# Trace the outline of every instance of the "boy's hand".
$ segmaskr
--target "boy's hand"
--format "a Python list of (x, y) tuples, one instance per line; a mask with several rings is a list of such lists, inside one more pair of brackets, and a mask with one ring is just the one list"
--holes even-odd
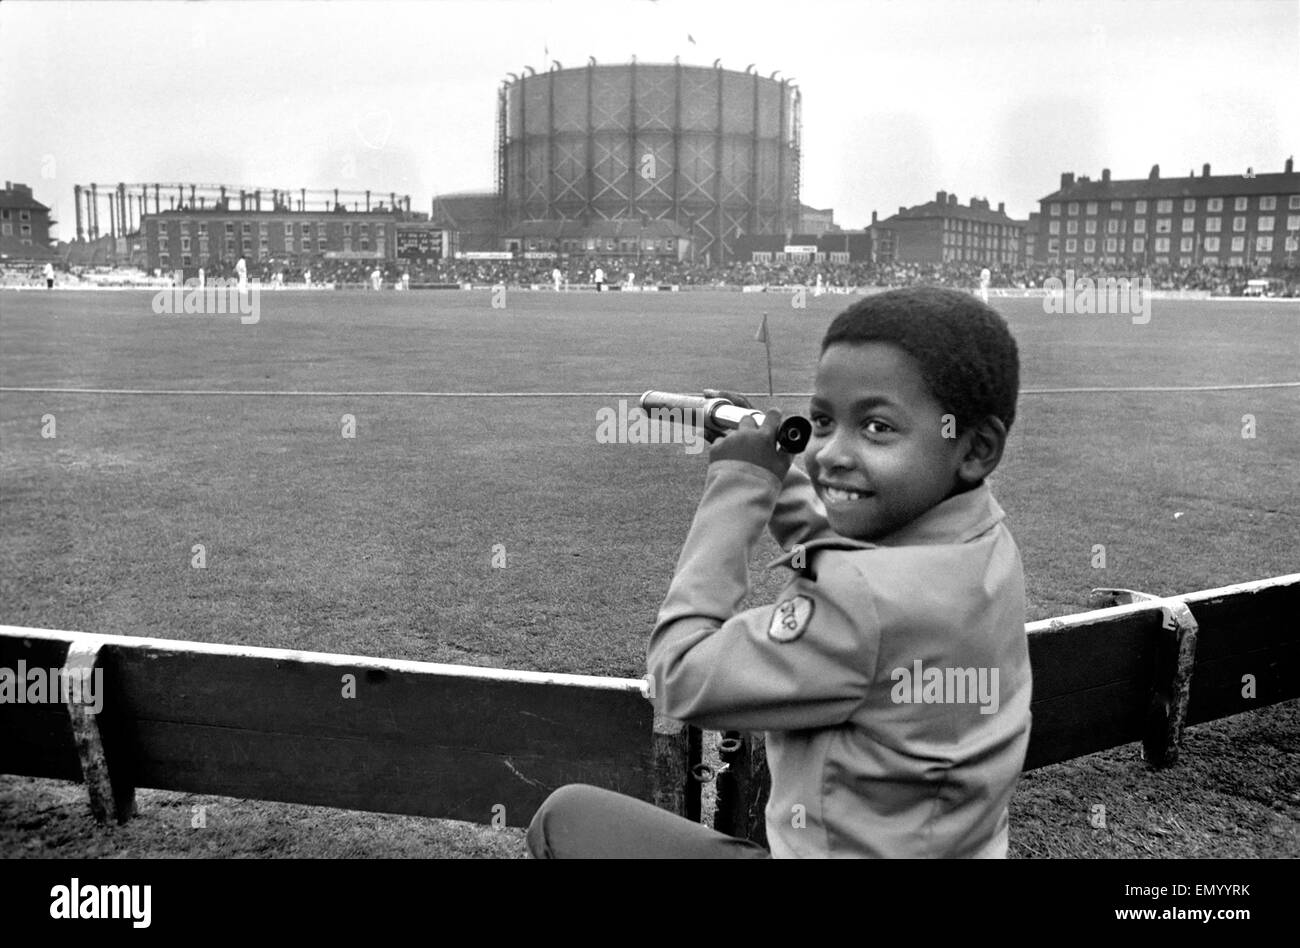
[(728, 433), (717, 442), (710, 451), (710, 463), (722, 460), (739, 460), (754, 464), (772, 472), (779, 480), (784, 481), (793, 460), (793, 456), (779, 449), (776, 443), (777, 435), (782, 416), (778, 409), (769, 409), (764, 411), (764, 423), (758, 427), (751, 418), (745, 418), (737, 429)]

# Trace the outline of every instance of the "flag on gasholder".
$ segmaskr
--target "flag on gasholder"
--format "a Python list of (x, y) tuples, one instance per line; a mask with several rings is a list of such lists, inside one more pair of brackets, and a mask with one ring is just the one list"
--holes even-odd
[(767, 314), (764, 312), (759, 329), (755, 337), (755, 341), (766, 343), (768, 342), (768, 333)]
[(687, 38), (689, 43), (693, 45), (697, 45), (696, 41), (692, 35), (689, 33)]

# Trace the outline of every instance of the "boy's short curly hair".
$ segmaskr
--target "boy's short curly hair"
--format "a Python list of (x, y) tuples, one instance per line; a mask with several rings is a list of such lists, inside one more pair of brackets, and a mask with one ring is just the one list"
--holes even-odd
[(900, 348), (918, 362), (924, 380), (942, 407), (954, 415), (959, 429), (963, 431), (990, 415), (998, 417), (1009, 431), (1014, 420), (1019, 386), (1018, 348), (1002, 316), (966, 292), (926, 286), (894, 290), (867, 297), (839, 314), (832, 322), (821, 343), (821, 354), (834, 344), (888, 343)]

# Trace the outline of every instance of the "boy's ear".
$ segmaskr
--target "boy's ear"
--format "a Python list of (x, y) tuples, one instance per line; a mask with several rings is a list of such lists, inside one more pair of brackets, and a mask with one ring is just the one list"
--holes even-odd
[(958, 476), (964, 482), (970, 484), (978, 484), (997, 467), (1000, 462), (1007, 436), (1007, 428), (997, 416), (988, 416), (967, 430), (963, 436), (966, 450), (958, 468)]

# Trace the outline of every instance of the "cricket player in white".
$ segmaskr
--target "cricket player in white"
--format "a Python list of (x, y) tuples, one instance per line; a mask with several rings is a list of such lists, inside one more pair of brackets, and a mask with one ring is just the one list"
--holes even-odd
[(247, 267), (245, 259), (241, 255), (236, 264), (236, 268), (237, 288), (240, 293), (246, 292), (248, 288)]
[(991, 281), (991, 271), (987, 268), (983, 268), (980, 275), (979, 297), (983, 303), (987, 303), (989, 296), (989, 289)]
[(563, 272), (557, 267), (553, 269), (552, 274), (551, 273), (555, 291), (560, 293), (563, 277)]

